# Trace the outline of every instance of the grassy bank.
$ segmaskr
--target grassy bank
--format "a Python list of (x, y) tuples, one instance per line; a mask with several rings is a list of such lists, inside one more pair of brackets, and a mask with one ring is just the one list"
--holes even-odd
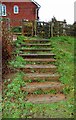
[[(58, 68), (58, 73), (61, 75), (60, 80), (64, 85), (65, 86), (62, 92), (66, 95), (66, 99), (65, 101), (61, 101), (57, 103), (45, 104), (34, 104), (26, 102), (26, 95), (29, 93), (22, 92), (20, 89), (20, 87), (25, 85), (25, 82), (23, 80), (24, 73), (19, 71), (20, 72), (15, 73), (15, 74), (11, 79), (5, 80), (4, 84), (3, 97), (3, 118), (73, 118), (74, 116), (74, 110), (73, 112), (74, 106), (73, 107), (74, 103), (74, 38), (65, 36), (67, 37), (62, 36), (64, 37), (55, 37), (50, 39), (52, 47), (52, 52), (56, 54), (57, 63), (56, 61), (55, 65), (56, 64)], [(21, 58), (16, 58), (16, 62), (14, 59), (14, 61), (12, 60), (10, 64), (14, 67), (16, 68), (24, 65), (24, 60)], [(18, 46), (19, 46), (19, 43), (16, 42), (15, 44)]]

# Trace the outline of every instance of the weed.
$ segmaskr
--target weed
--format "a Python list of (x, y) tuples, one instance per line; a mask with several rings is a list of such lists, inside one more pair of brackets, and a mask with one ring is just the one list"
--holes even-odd
[(25, 60), (20, 56), (16, 56), (15, 59), (10, 61), (9, 64), (10, 65), (15, 68), (24, 68), (26, 64)]
[(17, 47), (20, 47), (22, 45), (20, 44), (25, 44), (24, 40), (25, 38), (25, 37), (21, 35), (19, 36), (18, 37), (16, 41), (14, 41), (14, 45)]

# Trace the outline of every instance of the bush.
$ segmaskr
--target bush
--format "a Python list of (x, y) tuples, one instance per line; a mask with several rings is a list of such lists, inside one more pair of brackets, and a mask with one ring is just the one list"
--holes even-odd
[(13, 27), (12, 30), (12, 32), (14, 32), (18, 33), (22, 31), (22, 27)]

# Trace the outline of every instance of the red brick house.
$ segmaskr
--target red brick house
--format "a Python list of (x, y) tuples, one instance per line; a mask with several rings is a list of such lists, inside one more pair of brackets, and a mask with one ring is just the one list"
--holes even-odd
[(39, 18), (38, 13), (40, 6), (38, 3), (33, 0), (16, 0), (16, 3), (15, 0), (2, 0), (0, 6), (1, 6), (0, 9), (0, 16), (1, 14), (3, 18), (11, 18), (9, 19), (13, 22), (11, 22), (12, 26), (20, 26), (21, 24), (22, 19), (29, 20), (36, 20), (37, 19), (38, 21)]

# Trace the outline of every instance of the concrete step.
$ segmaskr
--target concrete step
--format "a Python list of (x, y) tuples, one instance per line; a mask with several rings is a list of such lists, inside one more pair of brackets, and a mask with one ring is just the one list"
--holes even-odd
[(61, 94), (55, 94), (57, 95), (53, 94), (47, 94), (35, 95), (31, 95), (33, 94), (29, 95), (24, 99), (27, 100), (29, 102), (36, 104), (45, 104), (58, 102), (64, 100), (65, 100), (65, 95)]
[(47, 80), (52, 81), (59, 81), (60, 76), (56, 73), (54, 74), (40, 73), (28, 73), (30, 74), (25, 74), (24, 79), (26, 81), (30, 80), (35, 81), (40, 80), (44, 80), (49, 81)]
[(24, 58), (54, 58), (55, 54), (52, 53), (48, 54), (24, 54), (20, 53), (19, 55), (23, 57)]
[(45, 81), (47, 82), (37, 82), (27, 83), (26, 86), (21, 88), (22, 91), (25, 91), (29, 93), (32, 93), (36, 91), (41, 90), (44, 92), (48, 91), (46, 92), (48, 92), (52, 90), (56, 90), (56, 92), (60, 92), (63, 88), (63, 85), (61, 83), (57, 82), (49, 82)]
[(50, 73), (55, 73), (57, 68), (55, 65), (36, 65), (32, 64), (34, 65), (30, 64), (28, 64), (23, 68), (21, 68), (19, 69), (26, 73), (29, 73), (34, 72), (32, 73), (36, 72), (41, 73), (41, 72), (45, 73), (49, 72)]

